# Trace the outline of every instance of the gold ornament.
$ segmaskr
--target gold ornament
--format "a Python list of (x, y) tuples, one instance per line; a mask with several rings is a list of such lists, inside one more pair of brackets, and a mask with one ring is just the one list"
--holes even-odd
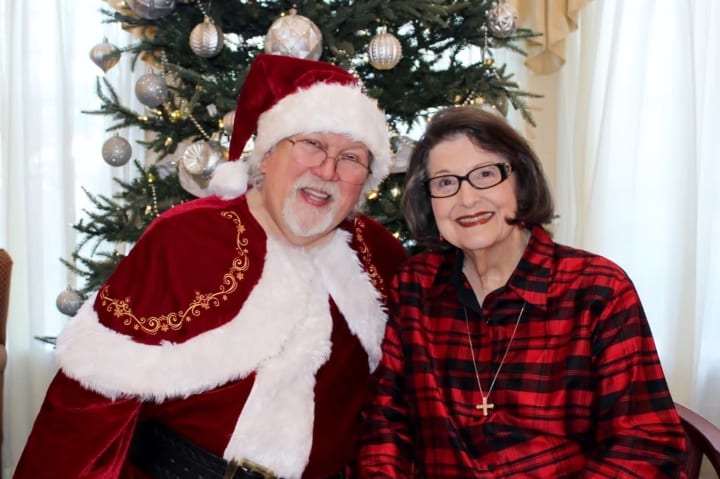
[(196, 55), (205, 58), (210, 58), (216, 56), (222, 51), (224, 43), (224, 37), (221, 28), (214, 24), (210, 17), (205, 16), (203, 22), (194, 27), (190, 35), (189, 42), (191, 48)]
[(375, 68), (381, 70), (388, 70), (395, 67), (402, 57), (402, 46), (398, 39), (390, 33), (383, 27), (378, 35), (374, 36), (371, 40), (368, 46), (368, 52), (370, 64)]
[(120, 58), (121, 54), (120, 50), (114, 45), (108, 42), (106, 37), (102, 42), (94, 46), (89, 53), (91, 60), (106, 73), (110, 69), (117, 64)]
[(318, 27), (308, 18), (297, 14), (297, 9), (290, 9), (288, 14), (279, 18), (272, 23), (266, 35), (265, 42), (265, 53), (275, 54), (314, 60), (318, 60), (322, 52), (322, 34)]

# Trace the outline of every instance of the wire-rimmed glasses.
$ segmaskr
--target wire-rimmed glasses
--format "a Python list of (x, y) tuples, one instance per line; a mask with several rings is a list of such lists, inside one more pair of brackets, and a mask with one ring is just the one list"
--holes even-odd
[(434, 198), (445, 198), (453, 196), (459, 192), (463, 180), (465, 180), (474, 188), (482, 190), (496, 186), (506, 180), (512, 171), (511, 165), (507, 163), (496, 163), (479, 166), (473, 169), (463, 176), (448, 174), (439, 175), (429, 179), (424, 182), (429, 195)]
[(335, 170), (340, 180), (347, 183), (359, 185), (364, 183), (371, 171), (369, 164), (369, 155), (363, 155), (353, 152), (348, 151), (340, 153), (334, 157), (329, 156), (325, 146), (320, 141), (310, 138), (302, 138), (296, 139), (286, 138), (293, 146), (293, 151), (294, 157), (298, 163), (311, 168), (315, 168), (321, 166), (329, 158), (335, 161)]

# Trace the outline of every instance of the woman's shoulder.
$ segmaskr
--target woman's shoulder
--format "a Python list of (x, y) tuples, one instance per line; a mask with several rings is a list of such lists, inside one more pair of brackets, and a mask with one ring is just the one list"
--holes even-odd
[(446, 251), (425, 251), (410, 256), (401, 266), (398, 273), (400, 277), (404, 279), (417, 278), (427, 278), (421, 282), (428, 282), (437, 276), (451, 271), (455, 253)]
[(618, 294), (622, 291), (627, 291), (635, 289), (633, 283), (627, 272), (619, 264), (607, 257), (584, 249), (558, 244), (555, 248), (555, 252), (553, 260), (553, 272), (551, 276), (554, 287), (562, 290), (567, 288), (585, 291), (593, 291), (604, 295), (613, 296)]

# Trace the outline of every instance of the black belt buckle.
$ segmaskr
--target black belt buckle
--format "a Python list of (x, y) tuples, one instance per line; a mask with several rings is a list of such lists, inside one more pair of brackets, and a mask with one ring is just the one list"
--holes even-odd
[(233, 460), (229, 461), (222, 479), (277, 479), (277, 477), (271, 469), (246, 459), (239, 461)]

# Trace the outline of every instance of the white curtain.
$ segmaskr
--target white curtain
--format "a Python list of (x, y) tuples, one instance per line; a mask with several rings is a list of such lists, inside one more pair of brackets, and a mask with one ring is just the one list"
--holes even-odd
[(546, 94), (537, 104), (538, 128), (527, 130), (542, 155), (554, 186), (559, 217), (555, 225), (555, 237), (560, 241), (600, 253), (619, 263), (633, 279), (645, 306), (673, 397), (720, 424), (720, 295), (720, 203), (717, 186), (720, 182), (720, 89), (720, 4), (712, 0), (677, 1), (673, 0), (595, 0), (582, 9), (579, 30), (568, 38), (566, 65), (550, 78), (520, 72), (528, 89)]
[[(96, 78), (104, 74), (89, 58), (89, 50), (105, 38), (119, 46), (128, 44), (127, 34), (116, 25), (103, 24), (100, 12), (103, 2), (78, 2), (74, 0), (46, 0), (42, 1), (0, 0), (0, 246), (9, 251), (14, 261), (8, 330), (8, 364), (5, 375), (4, 441), (2, 448), (2, 477), (10, 478), (48, 383), (56, 369), (52, 348), (37, 340), (33, 336), (56, 335), (67, 319), (55, 308), (55, 297), (68, 286), (75, 287), (77, 279), (60, 263), (59, 258), (68, 259), (78, 240), (72, 226), (82, 215), (82, 208), (93, 209), (82, 190), (112, 195), (114, 189), (113, 176), (127, 178), (134, 167), (111, 168), (101, 157), (102, 143), (113, 134), (104, 130), (112, 123), (104, 117), (83, 114), (81, 110), (96, 110), (101, 105), (95, 93)], [(133, 75), (129, 73), (129, 57), (105, 75), (120, 95), (132, 104)], [(129, 140), (130, 132), (119, 130)]]

